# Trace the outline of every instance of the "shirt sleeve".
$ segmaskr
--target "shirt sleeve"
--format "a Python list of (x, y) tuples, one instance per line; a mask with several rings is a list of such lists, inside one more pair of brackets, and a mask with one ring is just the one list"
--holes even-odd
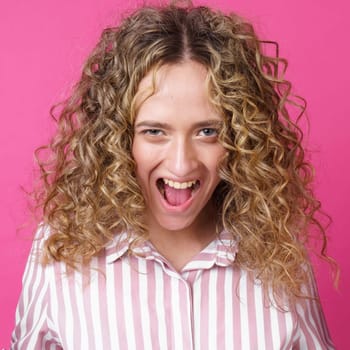
[(62, 349), (57, 340), (56, 334), (50, 326), (51, 321), (48, 317), (49, 277), (48, 275), (50, 268), (42, 265), (40, 261), (40, 253), (42, 250), (46, 235), (42, 227), (36, 235), (27, 262), (22, 281), (22, 290), (16, 311), (15, 326), (11, 340), (11, 350), (20, 350), (29, 349), (33, 350), (50, 349)]
[(298, 336), (295, 342), (293, 349), (324, 350), (330, 350), (335, 349), (334, 343), (332, 342), (325, 318), (319, 298), (316, 281), (313, 273), (311, 270), (309, 284), (305, 290), (312, 298), (302, 298), (296, 305), (296, 312), (298, 320)]

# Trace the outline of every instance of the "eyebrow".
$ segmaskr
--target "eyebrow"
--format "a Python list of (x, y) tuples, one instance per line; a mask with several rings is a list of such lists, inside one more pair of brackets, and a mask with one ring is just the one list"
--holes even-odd
[[(147, 127), (163, 129), (170, 129), (173, 127), (169, 124), (151, 120), (148, 120), (137, 123), (136, 122), (135, 128), (143, 127)], [(193, 125), (194, 128), (202, 128), (215, 126), (218, 127), (222, 125), (222, 121), (217, 119), (209, 119), (211, 120), (206, 120), (198, 122)]]

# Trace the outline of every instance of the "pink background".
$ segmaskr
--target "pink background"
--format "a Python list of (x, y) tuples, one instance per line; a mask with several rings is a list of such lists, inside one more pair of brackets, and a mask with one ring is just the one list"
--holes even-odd
[[(96, 41), (102, 28), (116, 22), (123, 10), (135, 8), (137, 1), (107, 0), (96, 1), (92, 0), (18, 0), (3, 2), (0, 11), (0, 106), (1, 116), (0, 139), (1, 188), (0, 281), (0, 349), (8, 348), (11, 330), (13, 326), (15, 308), (21, 287), (21, 277), (30, 245), (28, 237), (32, 227), (28, 222), (25, 197), (19, 186), (28, 186), (32, 180), (33, 150), (48, 139), (54, 128), (48, 112), (51, 105), (62, 99), (78, 76), (82, 62)], [(350, 349), (348, 326), (350, 311), (350, 285), (348, 249), (350, 243), (346, 215), (350, 204), (348, 135), (350, 130), (349, 85), (349, 36), (350, 30), (347, 24), (350, 7), (347, 0), (326, 1), (234, 0), (208, 0), (201, 3), (227, 10), (234, 10), (252, 20), (263, 37), (279, 41), (281, 54), (289, 59), (290, 64), (287, 76), (294, 84), (296, 92), (308, 100), (308, 112), (311, 122), (311, 131), (307, 138), (307, 146), (312, 152), (312, 158), (317, 170), (316, 191), (326, 210), (334, 219), (330, 231), (329, 253), (339, 262), (343, 274), (338, 292), (332, 287), (329, 269), (322, 263), (315, 264), (320, 294), (330, 329), (338, 349)]]

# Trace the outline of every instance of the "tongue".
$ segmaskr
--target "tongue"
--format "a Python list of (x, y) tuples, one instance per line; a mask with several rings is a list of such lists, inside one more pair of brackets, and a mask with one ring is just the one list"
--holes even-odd
[(169, 203), (170, 205), (174, 206), (178, 206), (186, 202), (191, 196), (192, 189), (191, 188), (181, 189), (176, 189), (166, 184), (164, 184), (165, 198)]

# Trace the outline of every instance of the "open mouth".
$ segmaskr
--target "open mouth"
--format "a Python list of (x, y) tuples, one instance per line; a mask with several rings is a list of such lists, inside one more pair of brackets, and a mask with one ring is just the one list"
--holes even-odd
[(195, 180), (187, 182), (177, 182), (162, 178), (157, 180), (157, 187), (160, 192), (165, 200), (172, 206), (179, 206), (185, 203), (192, 197), (194, 192), (200, 187), (200, 180)]

